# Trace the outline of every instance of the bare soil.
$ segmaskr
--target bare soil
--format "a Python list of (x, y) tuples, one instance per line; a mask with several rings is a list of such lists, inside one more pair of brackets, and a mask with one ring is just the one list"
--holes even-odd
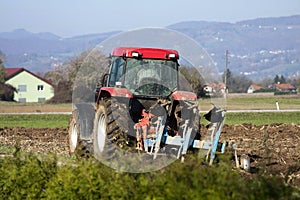
[(286, 183), (300, 187), (300, 124), (275, 124), (258, 126), (251, 124), (244, 124), (240, 125), (230, 125), (232, 126), (225, 125), (222, 130), (222, 134), (220, 140), (228, 141), (230, 145), (235, 143), (237, 147), (237, 152), (239, 156), (244, 154), (249, 156), (251, 161), (250, 166), (251, 166), (250, 173), (244, 174), (247, 176), (262, 174), (274, 175), (282, 177)]
[(16, 127), (12, 128), (0, 128), (0, 145), (7, 146), (19, 146), (22, 150), (30, 152), (45, 153), (52, 153), (59, 154), (68, 155), (68, 130), (63, 128), (33, 128)]
[[(225, 125), (222, 130), (220, 141), (224, 140), (229, 142), (229, 150), (233, 143), (235, 143), (237, 147), (239, 156), (245, 154), (249, 156), (251, 160), (251, 168), (250, 172), (243, 172), (242, 175), (252, 178), (260, 174), (265, 174), (279, 176), (283, 178), (286, 183), (296, 186), (300, 189), (300, 124), (277, 124), (258, 126), (251, 124), (243, 124), (241, 125)], [(17, 127), (13, 128), (0, 128), (0, 146), (19, 146), (22, 150), (30, 152), (47, 153), (55, 153), (64, 155), (68, 155), (68, 130), (63, 128), (56, 128), (52, 129), (48, 128), (30, 128)], [(201, 127), (204, 132), (206, 127)], [(233, 167), (235, 163), (233, 159)]]

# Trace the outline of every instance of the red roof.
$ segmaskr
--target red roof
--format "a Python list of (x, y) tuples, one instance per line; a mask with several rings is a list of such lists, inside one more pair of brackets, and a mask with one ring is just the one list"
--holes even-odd
[(137, 53), (143, 58), (163, 59), (169, 60), (172, 59), (168, 56), (171, 54), (175, 54), (175, 58), (178, 59), (179, 59), (179, 55), (177, 51), (175, 50), (168, 49), (152, 48), (148, 48), (130, 47), (118, 47), (112, 50), (112, 56), (116, 56), (135, 57), (131, 54), (135, 52)]
[(5, 80), (8, 80), (20, 73), (24, 71), (25, 71), (29, 73), (39, 79), (51, 85), (52, 85), (51, 81), (43, 78), (29, 71), (24, 68), (5, 68), (6, 72)]
[(6, 79), (7, 80), (14, 76), (15, 75), (23, 71), (23, 68), (5, 68), (6, 72), (5, 80)]
[(258, 90), (262, 89), (262, 87), (258, 85), (254, 84), (253, 84), (250, 86), (254, 89), (252, 90)]
[(293, 85), (289, 84), (277, 84), (276, 87), (277, 89), (292, 90), (296, 89)]

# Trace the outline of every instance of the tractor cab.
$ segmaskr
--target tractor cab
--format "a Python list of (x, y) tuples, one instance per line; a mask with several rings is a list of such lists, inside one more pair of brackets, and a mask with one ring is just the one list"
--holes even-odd
[(136, 48), (120, 47), (113, 50), (112, 55), (112, 63), (110, 67), (109, 76), (105, 87), (123, 87), (130, 91), (134, 96), (151, 97), (166, 97), (176, 90), (178, 85), (178, 58), (179, 60), (178, 52), (174, 50), (157, 49), (149, 48)]

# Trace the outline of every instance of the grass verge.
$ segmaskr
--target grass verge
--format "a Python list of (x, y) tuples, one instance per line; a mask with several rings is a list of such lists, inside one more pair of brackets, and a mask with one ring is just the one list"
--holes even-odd
[(204, 111), (205, 110), (209, 110), (211, 107), (211, 103), (213, 103), (217, 105), (218, 106), (224, 106), (229, 110), (275, 110), (277, 109), (276, 104), (277, 101), (281, 110), (293, 110), (297, 109), (300, 110), (300, 101), (299, 96), (257, 96), (245, 95), (241, 94), (240, 96), (228, 97), (225, 102), (225, 99), (211, 98), (213, 99), (202, 99), (199, 101), (200, 109)]
[[(249, 123), (256, 125), (267, 125), (275, 123), (280, 123), (289, 124), (293, 123), (298, 124), (300, 123), (299, 118), (300, 120), (300, 112), (249, 112), (245, 113), (226, 113), (225, 124), (231, 125)], [(201, 114), (201, 121), (205, 126), (209, 123), (208, 121), (204, 119), (203, 114)]]
[(298, 124), (300, 123), (300, 112), (268, 112), (264, 113), (260, 112), (255, 112), (253, 113), (227, 113), (226, 116), (225, 124), (232, 125), (236, 124), (251, 123), (255, 125), (266, 125), (274, 123), (280, 123), (289, 124), (293, 123)]
[(58, 127), (67, 128), (70, 116), (71, 115), (59, 114), (41, 114), (43, 115), (37, 114), (28, 115), (30, 114), (19, 115), (13, 114), (9, 114), (7, 115), (0, 115), (0, 123), (1, 121), (0, 127), (15, 127), (36, 128), (54, 128)]
[[(9, 114), (7, 115), (0, 115), (0, 128), (7, 127), (15, 127), (38, 128), (54, 128), (58, 127), (67, 128), (68, 126), (70, 115), (62, 114), (48, 114), (38, 115), (40, 114), (26, 115), (28, 114), (22, 115)], [(289, 124), (294, 123), (299, 124), (300, 112), (267, 112), (265, 113), (255, 112), (253, 113), (227, 113), (226, 116), (225, 124), (231, 125), (236, 124), (251, 123), (255, 125), (266, 125), (274, 123), (282, 123)], [(201, 123), (208, 124), (208, 122), (203, 118), (204, 112), (201, 116)]]

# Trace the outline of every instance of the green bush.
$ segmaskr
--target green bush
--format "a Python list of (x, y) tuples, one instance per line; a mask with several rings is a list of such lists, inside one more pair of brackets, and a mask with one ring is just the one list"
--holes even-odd
[(274, 92), (274, 95), (288, 95), (297, 94), (297, 92), (295, 91), (285, 92), (278, 91)]
[(140, 174), (120, 173), (116, 172), (93, 159), (73, 161), (73, 163), (67, 162), (59, 165), (55, 156), (47, 157), (39, 157), (32, 155), (20, 155), (19, 153), (12, 157), (0, 160), (0, 199), (215, 199), (296, 199), (300, 197), (300, 191), (285, 184), (283, 180), (274, 177), (262, 176), (254, 180), (250, 180), (241, 176), (238, 171), (232, 169), (230, 160), (222, 156), (216, 164), (210, 167), (195, 156), (189, 156), (184, 163), (177, 161), (167, 167), (155, 172), (144, 173)]
[(265, 93), (270, 92), (274, 92), (277, 90), (270, 88), (261, 88), (263, 89), (256, 90), (252, 93)]
[(44, 192), (47, 184), (50, 180), (50, 178), (54, 177), (57, 171), (57, 163), (55, 158), (43, 160), (35, 156), (31, 155), (27, 155), (24, 157), (19, 154), (12, 158), (6, 158), (0, 161), (0, 199), (40, 199), (45, 196)]

